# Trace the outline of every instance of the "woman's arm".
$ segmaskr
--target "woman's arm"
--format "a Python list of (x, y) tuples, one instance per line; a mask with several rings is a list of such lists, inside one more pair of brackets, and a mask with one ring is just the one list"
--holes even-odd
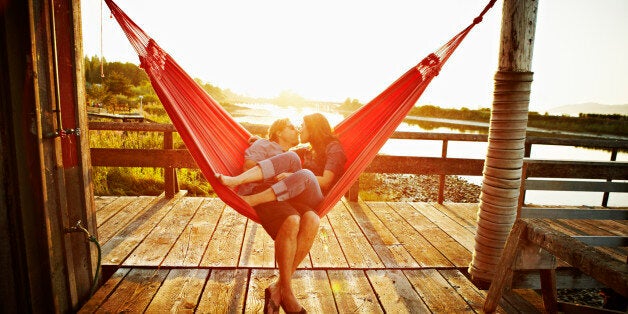
[(337, 179), (337, 176), (342, 175), (345, 163), (347, 159), (343, 149), (339, 142), (335, 141), (328, 144), (326, 148), (326, 156), (325, 169), (322, 176), (317, 177), (320, 186), (322, 190), (328, 190), (334, 183)]
[(329, 170), (325, 170), (323, 174), (323, 176), (317, 176), (317, 179), (321, 189), (325, 191), (329, 189), (331, 185), (334, 181), (335, 176), (334, 172)]

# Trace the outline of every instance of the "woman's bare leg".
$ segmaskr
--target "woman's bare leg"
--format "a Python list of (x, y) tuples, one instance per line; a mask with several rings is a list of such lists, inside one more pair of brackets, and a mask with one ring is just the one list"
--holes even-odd
[(231, 187), (235, 187), (242, 184), (252, 182), (261, 181), (263, 178), (262, 169), (258, 166), (254, 166), (248, 170), (234, 177), (221, 174), (216, 175), (219, 180), (223, 185)]
[[(287, 218), (282, 225), (275, 239), (275, 254), (279, 270), (279, 277), (277, 285), (271, 285), (271, 295), (272, 299), (279, 304), (281, 303), (286, 309), (295, 311), (300, 310), (301, 307), (296, 298), (292, 289), (291, 284), (295, 255), (297, 248), (297, 241), (300, 223), (300, 217), (296, 215), (292, 215)], [(277, 295), (281, 296), (276, 299)]]
[(269, 188), (259, 193), (248, 195), (241, 196), (243, 200), (252, 206), (256, 206), (260, 204), (275, 201), (277, 198), (274, 192), (271, 188)]
[(293, 275), (301, 261), (306, 257), (310, 250), (317, 235), (320, 223), (320, 217), (313, 211), (307, 211), (301, 216), (299, 232), (297, 236), (297, 244), (292, 271)]

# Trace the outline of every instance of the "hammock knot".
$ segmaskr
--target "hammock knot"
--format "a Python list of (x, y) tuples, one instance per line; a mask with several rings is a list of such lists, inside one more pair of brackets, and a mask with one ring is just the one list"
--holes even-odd
[(441, 66), (441, 60), (435, 53), (431, 53), (426, 57), (418, 64), (417, 68), (421, 74), (425, 77), (430, 76), (436, 76), (439, 74)]
[(428, 67), (433, 67), (439, 64), (440, 62), (440, 58), (433, 53), (430, 53), (428, 56), (423, 59), (420, 63), (421, 66)]
[(483, 19), (483, 17), (481, 16), (476, 17), (473, 21), (474, 26), (475, 25), (481, 23)]
[(140, 68), (144, 69), (149, 75), (153, 75), (158, 78), (161, 78), (162, 74), (165, 70), (167, 58), (166, 52), (162, 50), (151, 37), (146, 45), (144, 54), (138, 54), (140, 61)]

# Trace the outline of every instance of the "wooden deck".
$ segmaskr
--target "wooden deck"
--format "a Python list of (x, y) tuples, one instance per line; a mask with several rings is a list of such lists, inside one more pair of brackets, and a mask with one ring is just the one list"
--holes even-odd
[[(154, 197), (97, 197), (98, 239), (102, 247), (102, 261), (105, 283), (83, 307), (80, 313), (103, 312), (155, 312), (188, 311), (220, 313), (259, 313), (263, 306), (263, 289), (276, 278), (273, 243), (261, 226), (245, 218), (216, 198), (186, 197), (181, 193), (174, 198)], [(351, 203), (343, 200), (321, 220), (321, 228), (309, 256), (301, 263), (294, 282), (300, 301), (310, 313), (379, 313), (429, 312), (442, 313), (481, 312), (486, 292), (475, 287), (465, 275), (474, 246), (477, 204), (396, 203), (368, 202)], [(542, 308), (539, 297), (532, 290), (519, 293), (531, 304), (512, 298), (502, 301), (498, 311), (509, 313), (530, 313)], [(628, 223), (609, 224), (611, 228), (625, 233), (628, 229)], [(562, 226), (574, 232), (593, 227), (580, 225), (576, 228)], [(612, 251), (619, 258), (626, 257), (625, 247), (623, 252)]]

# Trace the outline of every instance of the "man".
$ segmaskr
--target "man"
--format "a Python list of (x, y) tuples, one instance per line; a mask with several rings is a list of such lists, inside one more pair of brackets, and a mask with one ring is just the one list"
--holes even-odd
[[(275, 256), (279, 270), (279, 276), (278, 280), (265, 289), (265, 313), (278, 313), (280, 304), (287, 312), (305, 312), (294, 295), (291, 285), (292, 277), (297, 267), (309, 252), (316, 236), (320, 222), (319, 216), (310, 208), (301, 204), (277, 201), (261, 204), (254, 207), (264, 228), (275, 242)], [(268, 139), (257, 139), (245, 152), (245, 161), (243, 167), (245, 171), (255, 166), (260, 161), (289, 150), (292, 147), (299, 143), (299, 133), (289, 119), (279, 119), (272, 124), (268, 132)], [(238, 192), (245, 195), (262, 191), (275, 182), (255, 182), (240, 186)]]

